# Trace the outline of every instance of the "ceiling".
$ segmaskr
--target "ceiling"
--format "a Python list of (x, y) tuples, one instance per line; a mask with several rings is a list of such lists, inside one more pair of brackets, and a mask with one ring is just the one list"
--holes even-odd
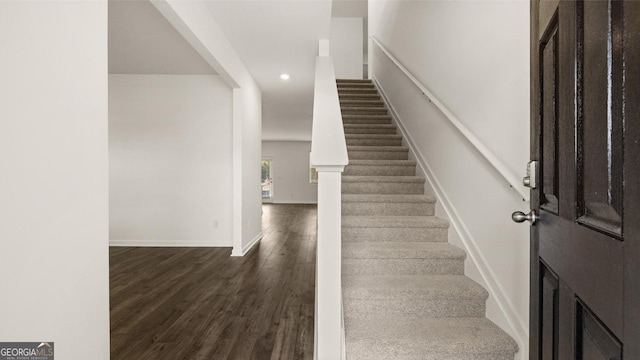
[[(217, 0), (207, 2), (208, 7), (214, 17), (262, 90), (263, 108), (263, 140), (311, 140), (311, 133), (315, 60), (318, 53), (318, 39), (329, 38), (329, 32), (331, 13), (331, 0)], [(279, 79), (282, 72), (291, 75), (287, 82)]]
[[(332, 0), (305, 0), (204, 0), (207, 6), (262, 91), (263, 122), (262, 127), (263, 140), (310, 141), (311, 137), (315, 59), (318, 53), (318, 39), (329, 38), (331, 17), (367, 17), (367, 0)], [(148, 0), (109, 0), (109, 73), (132, 74), (215, 74), (213, 70)], [(282, 73), (290, 74), (290, 79), (286, 81), (279, 79)]]
[(134, 0), (130, 1), (116, 0), (108, 0), (108, 31), (109, 73), (116, 74), (215, 74), (214, 70), (205, 61), (148, 0)]

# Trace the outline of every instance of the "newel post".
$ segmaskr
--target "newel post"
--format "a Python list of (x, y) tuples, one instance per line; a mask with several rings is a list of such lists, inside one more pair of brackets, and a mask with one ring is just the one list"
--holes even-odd
[(342, 297), (341, 274), (341, 176), (344, 166), (324, 166), (318, 168), (318, 214), (316, 284), (316, 360), (327, 360), (340, 359), (342, 355)]

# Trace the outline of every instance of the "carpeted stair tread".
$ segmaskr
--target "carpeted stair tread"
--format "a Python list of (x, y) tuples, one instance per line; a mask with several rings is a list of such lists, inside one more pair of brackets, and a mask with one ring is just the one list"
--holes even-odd
[(346, 107), (342, 106), (341, 109), (341, 114), (346, 115), (387, 115), (388, 113), (386, 108), (382, 107)]
[(414, 194), (418, 195), (424, 193), (424, 184), (426, 179), (422, 177), (405, 175), (380, 176), (358, 175), (342, 175), (342, 187), (341, 192), (344, 194)]
[(340, 96), (346, 94), (369, 94), (378, 95), (377, 89), (373, 88), (369, 88), (347, 87), (338, 87), (338, 93)]
[(377, 124), (373, 123), (375, 124), (344, 124), (344, 129), (370, 130), (387, 129), (397, 130), (397, 129), (396, 125), (390, 124)]
[(364, 123), (348, 123), (344, 125), (344, 133), (347, 134), (397, 134), (397, 127), (392, 124), (382, 124), (376, 123), (372, 124)]
[[(408, 149), (402, 146), (396, 146), (396, 145), (380, 147), (380, 146), (347, 145), (348, 156), (350, 160), (408, 160)], [(415, 175), (415, 171), (411, 173)]]
[(408, 147), (404, 146), (387, 146), (382, 150), (377, 146), (357, 146), (353, 145), (355, 146), (347, 146), (347, 151), (372, 152), (382, 152), (380, 151), (389, 152), (406, 152), (409, 150)]
[(350, 193), (342, 195), (342, 215), (349, 215), (394, 216), (411, 216), (415, 215), (426, 216), (430, 216), (434, 214), (435, 206), (435, 199), (426, 196), (420, 195), (388, 194), (356, 194)]
[[(343, 242), (342, 249), (342, 270), (344, 275), (419, 275), (423, 276), (432, 275), (463, 275), (466, 253), (462, 250), (445, 242), (403, 242), (399, 241), (379, 242)], [(481, 309), (484, 304), (476, 302), (474, 306)], [(463, 315), (469, 316), (473, 314), (468, 312)], [(431, 309), (432, 315), (435, 309)]]
[[(424, 227), (388, 227), (342, 226), (342, 241), (345, 242), (410, 242), (447, 242), (448, 231), (448, 227), (434, 226), (425, 226), (429, 224), (424, 224)], [(354, 216), (352, 215), (343, 215), (343, 219), (346, 216)]]
[(379, 99), (340, 99), (339, 102), (342, 105), (347, 105), (352, 104), (356, 106), (358, 106), (362, 105), (367, 106), (375, 105), (379, 107), (385, 107), (383, 100)]
[(341, 79), (337, 79), (336, 83), (339, 85), (365, 86), (366, 85), (370, 86), (374, 86), (373, 82), (369, 79), (347, 79), (345, 80)]
[(348, 83), (337, 83), (338, 88), (350, 87), (365, 88), (375, 88), (375, 85), (372, 83), (368, 83), (364, 82), (360, 83), (346, 82)]
[(362, 124), (366, 125), (385, 124), (391, 124), (391, 117), (387, 114), (343, 114), (342, 116), (343, 120), (343, 124)]
[[(380, 128), (392, 129), (396, 130), (397, 129), (396, 125), (392, 124), (379, 124), (375, 123), (369, 124), (351, 124), (347, 123), (342, 126), (346, 129), (352, 128), (353, 129), (382, 129)], [(350, 115), (345, 115), (348, 116), (352, 116)]]
[(361, 134), (345, 134), (347, 146), (375, 146), (379, 147), (396, 146), (402, 146), (402, 137), (394, 134), (379, 134), (362, 137)]
[(369, 106), (378, 107), (384, 107), (384, 102), (383, 104), (382, 100), (377, 99), (367, 100), (362, 100), (346, 99), (340, 101), (341, 106), (354, 107), (371, 107)]
[(373, 83), (371, 79), (336, 79), (336, 83), (340, 84), (343, 83)]
[(345, 138), (348, 139), (398, 139), (402, 139), (402, 135), (392, 134), (345, 134)]
[(354, 194), (351, 193), (342, 195), (342, 215), (349, 215), (394, 216), (411, 216), (415, 215), (426, 216), (430, 216), (434, 214), (435, 199), (426, 196), (418, 195), (392, 194)]
[(345, 84), (341, 84), (337, 85), (338, 91), (351, 90), (361, 90), (378, 94), (377, 90), (373, 84), (361, 85), (363, 84), (357, 84), (343, 83)]
[(346, 118), (347, 120), (352, 119), (380, 119), (391, 120), (391, 116), (387, 114), (386, 115), (366, 114), (344, 114), (346, 115), (342, 115), (344, 121)]
[(342, 182), (345, 183), (361, 182), (374, 183), (423, 183), (427, 180), (423, 177), (415, 176), (371, 176), (349, 175), (347, 176), (342, 176)]
[(342, 243), (342, 254), (344, 259), (466, 259), (466, 252), (448, 243), (410, 242), (366, 242), (362, 243), (348, 242)]
[(346, 345), (347, 359), (352, 360), (512, 360), (518, 349), (517, 345), (503, 330), (484, 317), (461, 318), (382, 317), (374, 318), (345, 318), (346, 332)]
[(347, 146), (375, 146), (373, 147), (402, 146), (402, 136), (395, 134), (345, 134), (345, 138)]
[[(364, 114), (366, 114), (372, 112), (384, 114), (388, 113), (387, 112), (387, 108), (378, 106), (379, 107), (365, 106), (342, 106), (341, 108), (342, 112), (349, 111), (356, 112), (360, 112)], [(356, 115), (358, 114), (353, 114)]]
[[(352, 164), (347, 165), (344, 170), (343, 175), (380, 176), (412, 176), (416, 175), (415, 165), (407, 164), (391, 164), (369, 165), (361, 165), (352, 163)], [(359, 161), (357, 160), (351, 160), (351, 162)]]
[(343, 100), (379, 100), (381, 99), (379, 95), (374, 93), (372, 94), (364, 94), (353, 93), (349, 94), (340, 94), (340, 99)]
[[(338, 90), (343, 89), (354, 89), (371, 90), (375, 90), (375, 86), (372, 84), (339, 84), (337, 87)], [(346, 100), (341, 98), (340, 100)]]
[(428, 196), (420, 195), (411, 195), (393, 194), (389, 195), (371, 194), (342, 194), (342, 202), (353, 203), (363, 202), (370, 203), (435, 203), (436, 199)]
[(474, 281), (463, 275), (433, 275), (429, 276), (419, 275), (344, 275), (343, 276), (343, 297), (350, 300), (356, 299), (373, 300), (418, 298), (419, 299), (444, 299), (461, 300), (470, 299), (475, 300), (488, 298), (488, 292)]
[(433, 216), (342, 216), (342, 227), (345, 228), (449, 228), (449, 221)]
[(372, 80), (337, 80), (345, 137), (350, 160), (342, 175), (342, 260), (343, 308), (345, 319), (347, 360), (512, 360), (518, 349), (512, 338), (485, 317), (488, 291), (464, 275), (465, 251), (448, 243), (449, 222), (434, 216), (436, 199), (424, 194), (425, 178), (416, 175), (416, 161), (409, 160), (409, 148), (402, 145), (403, 136), (397, 134), (397, 128)]
[(368, 166), (366, 165), (375, 166), (416, 166), (416, 160), (361, 160), (357, 159), (355, 160), (350, 160), (348, 165), (361, 166)]

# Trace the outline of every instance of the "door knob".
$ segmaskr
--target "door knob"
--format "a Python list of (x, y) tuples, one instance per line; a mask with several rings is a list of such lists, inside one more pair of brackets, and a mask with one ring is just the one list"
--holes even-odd
[(516, 211), (512, 213), (512, 220), (517, 223), (521, 223), (525, 221), (529, 221), (531, 225), (535, 225), (539, 218), (535, 210), (531, 210), (528, 214), (526, 214), (520, 211)]

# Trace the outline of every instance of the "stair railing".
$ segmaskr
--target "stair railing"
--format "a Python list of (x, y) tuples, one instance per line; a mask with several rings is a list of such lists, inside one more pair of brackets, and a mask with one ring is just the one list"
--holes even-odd
[(318, 56), (316, 60), (313, 113), (311, 163), (316, 168), (318, 175), (317, 242), (315, 325), (315, 334), (314, 359), (323, 360), (331, 360), (342, 359), (344, 354), (343, 343), (344, 329), (342, 320), (341, 251), (341, 175), (348, 162), (348, 156), (336, 81), (331, 56)]
[(372, 41), (414, 84), (427, 98), (433, 104), (437, 107), (440, 111), (449, 121), (463, 136), (495, 169), (507, 182), (511, 188), (515, 190), (522, 198), (523, 201), (529, 201), (529, 190), (525, 189), (518, 177), (513, 174), (471, 131), (432, 94), (406, 67), (381, 44), (375, 36), (370, 36)]

